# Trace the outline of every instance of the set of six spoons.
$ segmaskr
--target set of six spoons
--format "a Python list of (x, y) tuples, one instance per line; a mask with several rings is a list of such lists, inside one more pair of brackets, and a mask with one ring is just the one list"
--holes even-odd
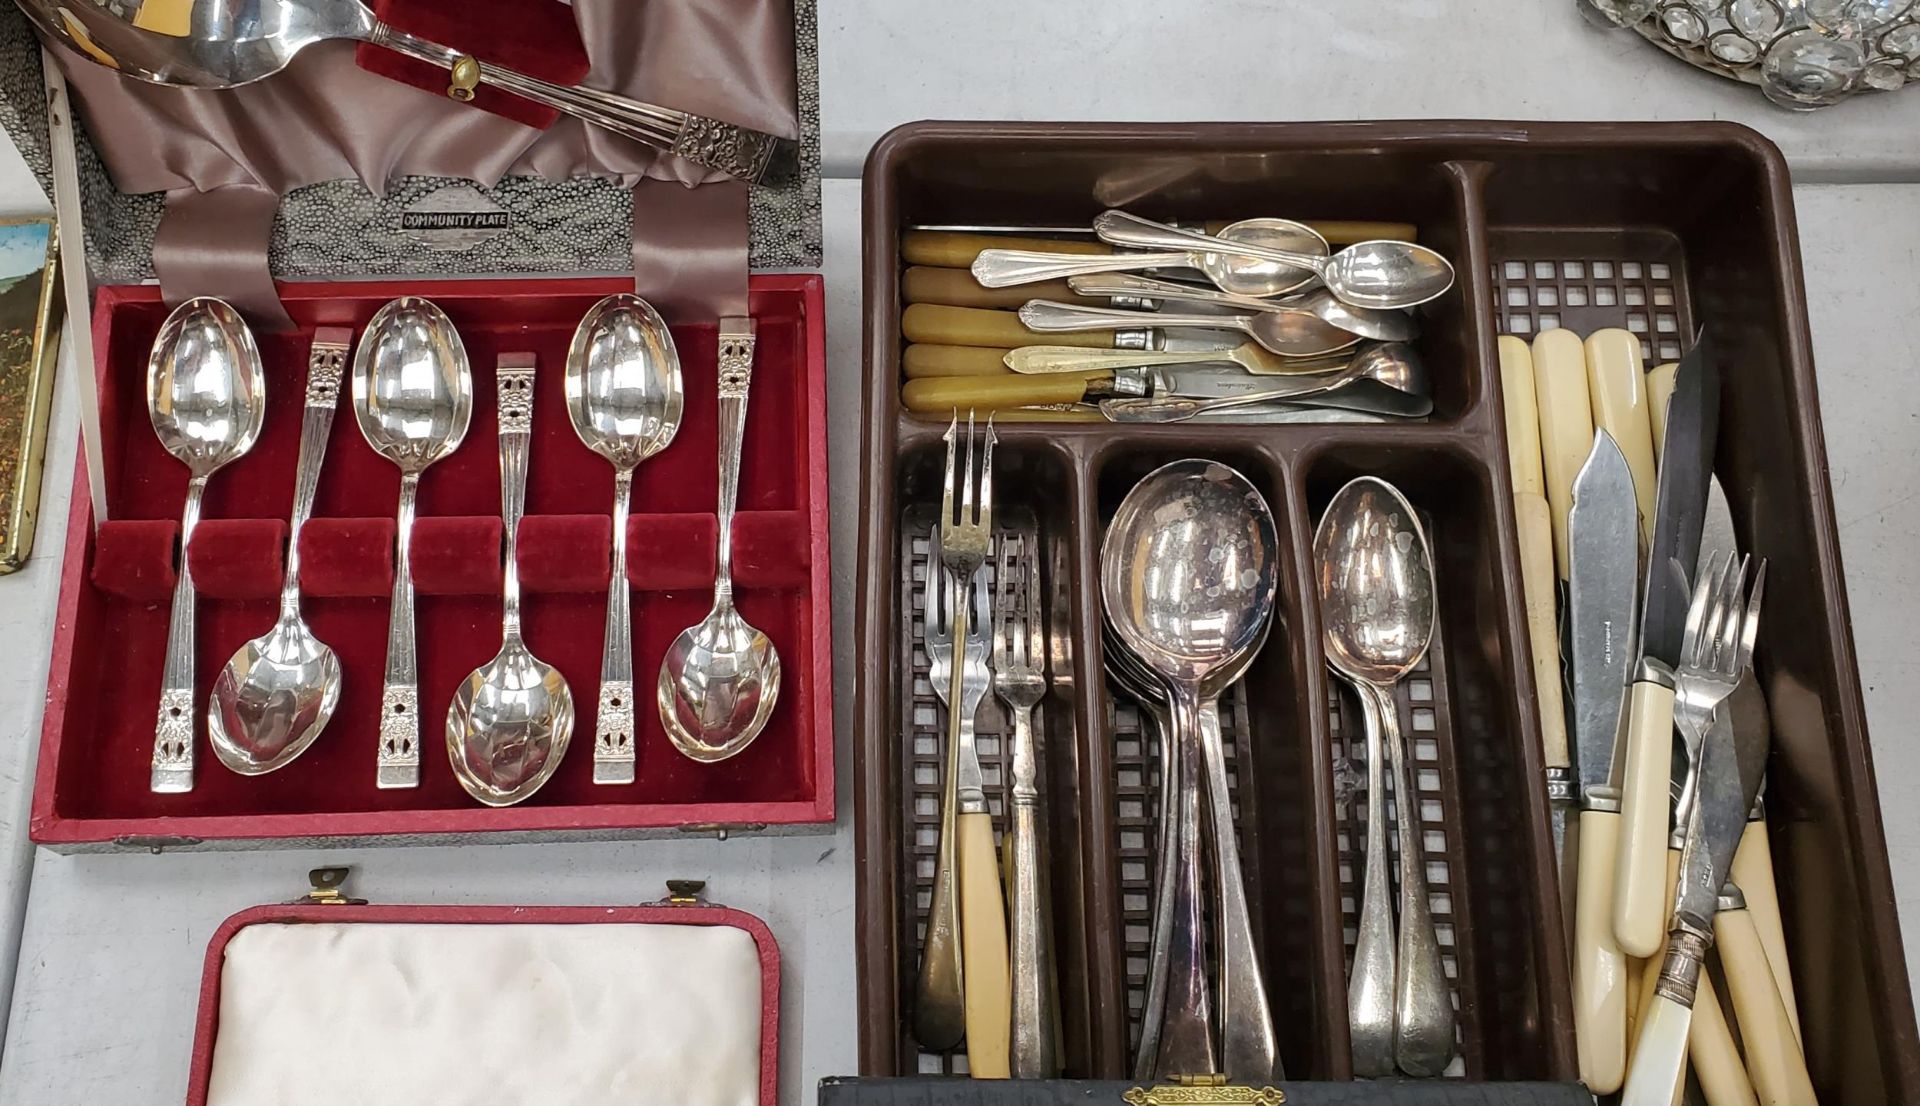
[[(239, 775), (258, 776), (285, 766), (311, 746), (333, 715), (344, 683), (340, 662), (302, 618), (299, 580), (300, 532), (311, 511), (341, 385), (348, 383), (358, 427), (370, 448), (400, 469), (393, 584), (375, 768), (377, 788), (413, 788), (420, 782), (420, 732), (410, 540), (422, 472), (460, 447), (471, 419), (474, 389), (465, 346), (447, 314), (427, 299), (402, 296), (376, 311), (350, 361), (351, 330), (318, 328), (310, 352), (286, 559), (277, 620), (267, 633), (243, 645), (215, 678), (206, 711), (208, 743), (221, 763)], [(190, 792), (195, 774), (194, 648), (196, 597), (186, 555), (210, 476), (253, 448), (266, 414), (263, 362), (248, 325), (225, 301), (199, 297), (175, 308), (156, 337), (148, 367), (148, 409), (162, 446), (190, 469), (149, 781), (154, 793)], [(680, 358), (670, 329), (650, 303), (623, 292), (593, 304), (575, 330), (564, 365), (568, 419), (582, 443), (615, 468), (612, 553), (594, 748), (593, 782), (624, 785), (636, 780), (632, 629), (626, 570), (626, 527), (634, 469), (674, 441), (684, 410)], [(481, 804), (504, 807), (527, 799), (549, 780), (565, 756), (574, 725), (573, 695), (560, 671), (531, 654), (521, 637), (516, 535), (524, 509), (531, 441), (534, 369), (531, 359), (503, 357), (496, 377), (504, 540), (502, 649), (457, 685), (446, 718), (447, 751), (456, 779)], [(678, 635), (662, 661), (654, 696), (664, 729), (678, 751), (699, 762), (722, 761), (742, 750), (766, 727), (781, 680), (778, 654), (768, 637), (741, 618), (732, 603), (731, 538), (755, 340), (753, 320), (729, 317), (719, 328), (719, 537), (713, 607), (705, 619)]]

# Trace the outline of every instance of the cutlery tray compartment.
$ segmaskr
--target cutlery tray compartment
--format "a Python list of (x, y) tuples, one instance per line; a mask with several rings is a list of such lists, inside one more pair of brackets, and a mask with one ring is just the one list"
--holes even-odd
[[(146, 357), (167, 310), (154, 287), (111, 287), (102, 291), (95, 322), (110, 521), (93, 527), (83, 473), (77, 480), (33, 818), (33, 839), (62, 848), (113, 844), (174, 847), (234, 840), (374, 840), (392, 835), (617, 836), (648, 829), (711, 829), (832, 821), (830, 651), (813, 631), (828, 606), (820, 278), (754, 277), (751, 303), (759, 331), (736, 529), (736, 597), (743, 616), (768, 631), (784, 661), (780, 701), (765, 732), (736, 759), (701, 766), (672, 749), (648, 693), (636, 712), (637, 782), (624, 786), (593, 785), (591, 766), (611, 541), (612, 467), (581, 444), (569, 424), (562, 381), (567, 342), (589, 305), (624, 285), (608, 279), (285, 285), (281, 293), (300, 330), (256, 335), (265, 364), (267, 416), (256, 448), (211, 478), (188, 557), (198, 589), (195, 683), (196, 785), (188, 794), (155, 795), (146, 786), (187, 469), (163, 451), (144, 412)], [(426, 295), (449, 313), (469, 353), (475, 397), (466, 441), (422, 476), (413, 546), (421, 721), (421, 786), (409, 790), (376, 790), (373, 773), (387, 635), (398, 470), (363, 441), (346, 387), (336, 408), (312, 520), (302, 532), (302, 607), (317, 637), (335, 649), (345, 676), (337, 711), (312, 748), (281, 771), (246, 779), (223, 768), (204, 743), (206, 690), (234, 650), (272, 625), (282, 574), (309, 343), (315, 326), (352, 326), (357, 344), (372, 312), (398, 294)], [(530, 479), (519, 553), (528, 646), (566, 675), (577, 711), (567, 756), (546, 788), (517, 808), (485, 809), (462, 791), (447, 764), (443, 721), (456, 684), (499, 647), (502, 560), (495, 356), (518, 350), (538, 358)], [(636, 470), (629, 552), (636, 682), (649, 687), (670, 641), (708, 612), (717, 539), (716, 326), (708, 322), (673, 327), (685, 371), (685, 415), (673, 444)]]
[[(1487, 1081), (1576, 1079), (1571, 994), (1519, 574), (1494, 336), (1623, 325), (1644, 336), (1648, 366), (1674, 358), (1700, 321), (1714, 325), (1730, 373), (1718, 467), (1743, 541), (1796, 588), (1770, 588), (1761, 652), (1778, 735), (1769, 808), (1814, 1082), (1832, 1101), (1895, 1102), (1920, 1098), (1920, 1057), (1883, 848), (1826, 488), (1785, 166), (1766, 141), (1736, 126), (1450, 123), (1165, 125), (918, 123), (884, 137), (869, 159), (865, 181), (866, 403), (856, 682), (856, 804), (863, 1075), (950, 1072), (953, 1059), (920, 1053), (908, 1026), (937, 827), (942, 723), (916, 645), (928, 506), (938, 496), (946, 425), (901, 410), (900, 235), (913, 225), (1082, 225), (1110, 205), (1159, 219), (1200, 221), (1253, 215), (1409, 221), (1458, 268), (1457, 288), (1424, 310), (1419, 348), (1434, 375), (1436, 410), (1426, 424), (1139, 426), (998, 422), (1001, 501), (1033, 513), (1043, 537), (1051, 690), (1045, 713), (1054, 921), (1067, 1079), (1129, 1075), (1147, 953), (1158, 798), (1157, 755), (1130, 702), (1103, 677), (1098, 561), (1104, 523), (1128, 487), (1160, 463), (1195, 455), (1234, 465), (1266, 494), (1280, 527), (1281, 576), (1274, 634), (1223, 713), (1255, 934), (1289, 1079), (1351, 1079), (1345, 981), (1357, 915), (1366, 796), (1357, 704), (1323, 666), (1310, 551), (1314, 524), (1338, 487), (1361, 473), (1392, 480), (1424, 515), (1435, 559), (1438, 628), (1425, 666), (1396, 691), (1414, 763), (1432, 904), (1459, 1016), (1455, 1076)], [(978, 715), (983, 734), (1005, 717), (992, 702)]]

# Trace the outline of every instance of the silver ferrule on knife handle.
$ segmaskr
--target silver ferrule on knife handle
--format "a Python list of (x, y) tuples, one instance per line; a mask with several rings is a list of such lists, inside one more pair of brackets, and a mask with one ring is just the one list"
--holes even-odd
[(1666, 952), (1656, 986), (1656, 993), (1689, 1008), (1694, 1004), (1699, 978), (1712, 942), (1711, 934), (1697, 929), (1688, 923), (1679, 922), (1669, 934)]

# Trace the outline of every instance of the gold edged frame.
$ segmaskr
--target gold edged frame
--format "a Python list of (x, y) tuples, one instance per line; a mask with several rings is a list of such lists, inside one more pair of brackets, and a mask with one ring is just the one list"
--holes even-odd
[(11, 278), (0, 276), (0, 576), (17, 571), (25, 564), (32, 549), (38, 517), (63, 303), (58, 272), (58, 238), (55, 220), (49, 216), (0, 218), (0, 259), (31, 251), (35, 237), (43, 238), (38, 267)]

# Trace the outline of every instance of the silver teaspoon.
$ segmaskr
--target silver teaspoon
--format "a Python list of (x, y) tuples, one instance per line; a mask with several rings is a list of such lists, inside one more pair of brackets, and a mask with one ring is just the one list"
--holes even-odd
[(596, 303), (577, 326), (566, 360), (565, 387), (570, 420), (582, 443), (611, 462), (615, 471), (612, 564), (606, 617), (593, 763), (595, 784), (626, 784), (635, 780), (634, 696), (630, 597), (626, 572), (626, 533), (634, 468), (668, 446), (676, 436), (684, 410), (680, 356), (668, 326), (654, 307), (633, 293), (618, 293)]
[(249, 451), (260, 433), (265, 407), (263, 364), (248, 326), (232, 307), (218, 299), (196, 298), (179, 305), (165, 320), (148, 361), (147, 396), (151, 423), (164, 448), (190, 468), (180, 533), (181, 558), (172, 603), (150, 773), (150, 790), (159, 794), (191, 791), (194, 781), (194, 653), (196, 596), (185, 554), (199, 518), (202, 495), (211, 474)]
[(216, 679), (210, 698), (208, 721), (210, 744), (222, 763), (241, 775), (261, 775), (284, 767), (307, 749), (324, 729), (338, 702), (343, 676), (335, 653), (313, 635), (301, 616), (299, 582), (299, 537), (311, 510), (338, 399), (351, 333), (339, 327), (317, 330), (311, 347), (279, 618), (270, 632), (241, 646)]
[[(1355, 1073), (1364, 1076), (1388, 1076), (1396, 1068), (1415, 1077), (1435, 1077), (1445, 1070), (1454, 1050), (1454, 1013), (1428, 903), (1416, 794), (1391, 689), (1418, 665), (1431, 640), (1435, 608), (1431, 557), (1425, 532), (1411, 506), (1393, 485), (1373, 477), (1359, 477), (1335, 494), (1316, 530), (1314, 549), (1326, 657), (1332, 667), (1353, 684), (1361, 702), (1367, 733), (1368, 819), (1360, 920), (1349, 992), (1350, 1022)], [(1400, 906), (1397, 951), (1388, 896), (1384, 767), (1391, 767), (1398, 808)]]
[(1278, 248), (1156, 224), (1120, 211), (1107, 211), (1094, 220), (1095, 231), (1108, 240), (1134, 230), (1186, 243), (1188, 249), (1211, 248), (1217, 252), (1295, 266), (1312, 271), (1338, 299), (1353, 306), (1379, 310), (1413, 307), (1441, 296), (1452, 287), (1455, 275), (1452, 265), (1436, 251), (1412, 243), (1392, 240), (1372, 240), (1353, 244), (1329, 256)]
[(719, 541), (714, 604), (705, 620), (681, 633), (667, 651), (658, 678), (657, 702), (667, 734), (680, 751), (696, 761), (715, 762), (737, 755), (764, 729), (777, 701), (781, 677), (779, 656), (769, 637), (739, 616), (732, 601), (731, 540), (755, 340), (754, 324), (751, 319), (730, 318), (721, 320), (719, 359), (720, 449)]
[(570, 690), (560, 671), (536, 658), (522, 642), (517, 564), (517, 529), (523, 513), (528, 470), (535, 371), (530, 364), (502, 363), (497, 371), (499, 442), (505, 546), (502, 647), (494, 658), (467, 676), (457, 688), (447, 714), (446, 739), (454, 774), (470, 795), (487, 806), (508, 806), (528, 798), (547, 782), (561, 762), (573, 732), (574, 708)]
[(451, 321), (437, 305), (419, 297), (403, 297), (387, 303), (373, 316), (356, 352), (352, 373), (353, 404), (358, 427), (371, 448), (400, 467), (401, 477), (397, 511), (395, 564), (376, 764), (376, 786), (385, 789), (418, 787), (420, 763), (413, 582), (410, 564), (410, 541), (420, 476), (430, 465), (456, 451), (468, 431), (472, 408), (472, 381), (467, 351)]

